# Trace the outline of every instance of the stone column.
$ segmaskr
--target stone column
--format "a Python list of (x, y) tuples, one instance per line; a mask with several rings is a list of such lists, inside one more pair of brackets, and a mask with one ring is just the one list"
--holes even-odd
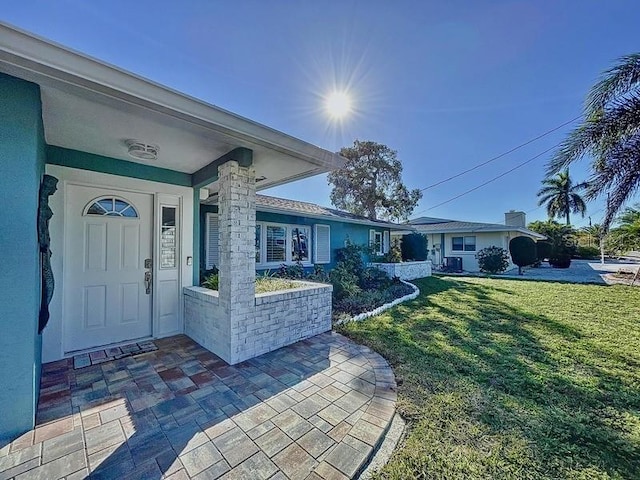
[(229, 320), (229, 364), (237, 363), (239, 350), (243, 349), (247, 323), (253, 319), (255, 310), (255, 171), (253, 167), (242, 167), (235, 161), (228, 161), (219, 167), (219, 266), (219, 303)]

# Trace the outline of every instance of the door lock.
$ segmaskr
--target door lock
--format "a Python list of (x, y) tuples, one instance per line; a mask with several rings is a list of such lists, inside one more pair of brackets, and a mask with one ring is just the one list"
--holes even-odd
[(152, 286), (152, 272), (150, 271), (146, 271), (144, 277), (144, 284), (145, 286), (146, 294), (151, 294)]

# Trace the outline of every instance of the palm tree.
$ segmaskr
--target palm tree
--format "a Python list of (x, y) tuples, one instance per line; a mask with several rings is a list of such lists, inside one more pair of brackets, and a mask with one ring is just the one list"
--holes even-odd
[(562, 143), (548, 165), (548, 173), (552, 175), (560, 172), (574, 162), (586, 156), (592, 158), (592, 170), (585, 196), (586, 200), (591, 200), (606, 192), (610, 195), (602, 225), (606, 231), (617, 214), (625, 204), (640, 188), (640, 52), (620, 58), (618, 65), (606, 71), (589, 92), (584, 109), (584, 120)]
[(602, 226), (599, 224), (595, 224), (587, 226), (580, 228), (581, 232), (588, 236), (589, 242), (590, 247), (593, 239), (594, 239), (599, 243), (602, 236)]
[(640, 249), (640, 204), (633, 207), (626, 208), (622, 214), (616, 219), (617, 226), (611, 230), (610, 238), (610, 242), (615, 249), (621, 253), (625, 253), (629, 251)]
[(586, 206), (585, 202), (578, 192), (583, 191), (586, 187), (586, 183), (581, 183), (574, 185), (569, 175), (568, 169), (554, 176), (543, 180), (543, 186), (538, 193), (539, 200), (538, 205), (546, 204), (547, 212), (550, 219), (561, 217), (565, 217), (566, 221), (566, 225), (570, 225), (570, 213), (579, 213), (584, 217), (586, 210)]

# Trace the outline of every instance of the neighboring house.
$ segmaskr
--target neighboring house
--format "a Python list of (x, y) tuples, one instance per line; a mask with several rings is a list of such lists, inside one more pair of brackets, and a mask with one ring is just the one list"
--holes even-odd
[[(255, 295), (255, 262), (273, 263), (275, 245), (288, 260), (294, 250), (294, 239), (305, 245), (295, 248), (314, 261), (334, 262), (329, 249), (342, 243), (347, 232), (358, 242), (367, 238), (368, 230), (380, 231), (383, 245), (386, 228), (351, 220), (349, 224), (322, 214), (290, 212), (285, 204), (264, 205), (256, 227), (256, 190), (323, 173), (341, 166), (343, 160), (336, 154), (4, 24), (0, 24), (0, 186), (3, 202), (0, 244), (3, 255), (1, 279), (0, 334), (0, 441), (33, 428), (38, 396), (41, 364), (97, 347), (184, 333), (189, 318), (184, 296), (199, 280), (200, 253), (206, 249), (200, 225), (210, 207), (200, 204), (217, 193), (220, 285), (215, 301), (220, 323), (210, 332), (226, 345), (220, 356), (231, 363), (240, 361), (231, 338), (242, 337), (242, 324), (259, 309)], [(44, 173), (58, 178), (57, 192), (51, 196), (50, 249), (55, 286), (47, 327), (39, 334), (38, 319), (41, 302), (41, 260), (37, 225), (39, 189)], [(263, 229), (259, 260), (254, 245), (256, 228)], [(322, 320), (323, 329), (330, 328), (330, 304)], [(270, 223), (287, 224), (287, 230), (269, 229)]]
[[(509, 241), (513, 238), (519, 236), (528, 236), (537, 241), (546, 238), (541, 235), (526, 228), (526, 217), (524, 212), (509, 211), (505, 215), (505, 224), (496, 224), (476, 222), (471, 222), (429, 217), (419, 217), (408, 222), (418, 232), (427, 235), (430, 256), (435, 266), (444, 265), (446, 257), (457, 257), (462, 259), (462, 270), (470, 272), (478, 272), (479, 268), (476, 255), (479, 250), (492, 246), (498, 246), (508, 251)], [(509, 269), (514, 268), (514, 264), (510, 262)]]
[[(368, 218), (306, 202), (285, 199), (262, 195), (256, 195), (255, 257), (256, 270), (277, 270), (281, 264), (293, 264), (299, 261), (305, 268), (318, 264), (330, 269), (336, 264), (336, 250), (343, 247), (349, 241), (357, 245), (372, 245), (376, 254), (382, 255), (388, 252), (390, 247), (390, 231), (402, 228), (397, 224)], [(218, 199), (214, 194), (201, 208), (201, 269), (210, 269), (219, 264)], [(406, 231), (410, 231), (412, 227), (404, 227)]]

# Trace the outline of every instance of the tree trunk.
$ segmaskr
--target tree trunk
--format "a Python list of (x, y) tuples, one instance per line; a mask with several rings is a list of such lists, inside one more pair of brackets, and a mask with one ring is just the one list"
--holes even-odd
[(568, 209), (567, 208), (566, 215), (566, 225), (569, 226), (570, 226), (570, 213)]

